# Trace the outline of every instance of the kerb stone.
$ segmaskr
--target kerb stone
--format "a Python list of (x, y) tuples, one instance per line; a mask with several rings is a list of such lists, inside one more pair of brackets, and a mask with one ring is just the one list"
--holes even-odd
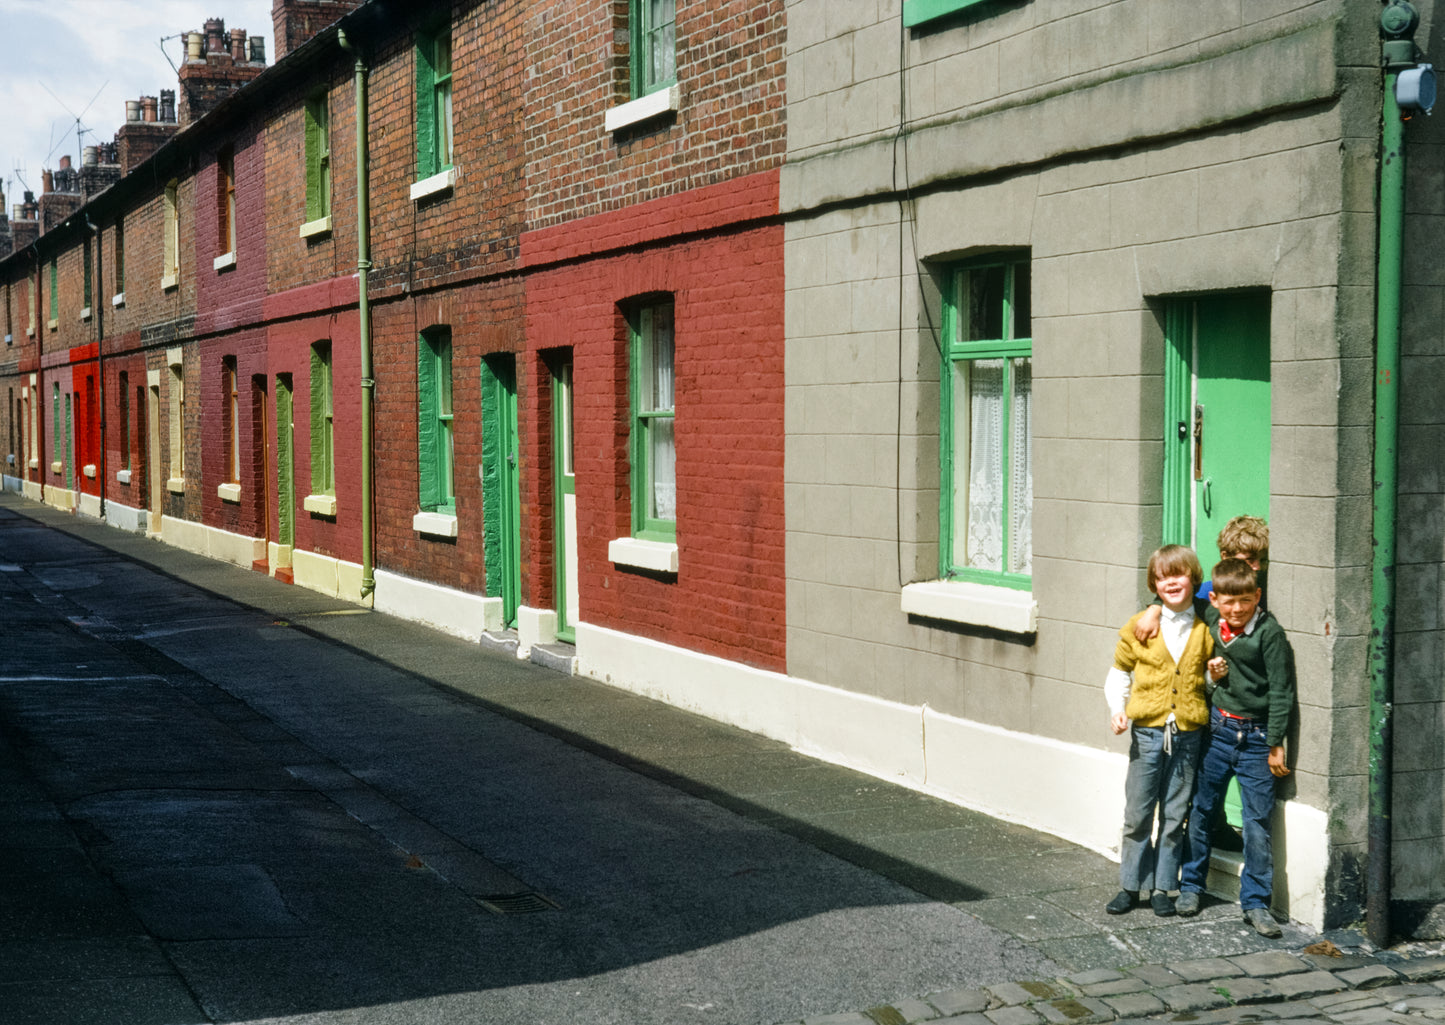
[(984, 1012), (990, 1005), (992, 999), (985, 991), (970, 989), (959, 989), (932, 994), (926, 997), (925, 1000), (945, 1016)]
[(1338, 992), (1345, 989), (1345, 985), (1331, 973), (1322, 971), (1315, 971), (1274, 978), (1273, 983), (1287, 1000)]
[(1261, 977), (1277, 976), (1306, 971), (1308, 966), (1298, 958), (1291, 954), (1283, 951), (1265, 951), (1256, 953), (1227, 958), (1250, 976)]
[(1084, 995), (1092, 997), (1106, 997), (1139, 992), (1148, 988), (1148, 983), (1138, 978), (1131, 977), (1127, 978), (1117, 978), (1107, 981), (1097, 983), (1080, 985)]
[(995, 1025), (1036, 1025), (1043, 1020), (1041, 1016), (1026, 1006), (1018, 1005), (1011, 1005), (998, 1008), (985, 1012), (985, 1016)]
[(1184, 982), (1182, 978), (1166, 968), (1158, 965), (1141, 965), (1127, 969), (1128, 973), (1132, 976), (1142, 979), (1152, 987), (1168, 987), (1175, 986)]
[(1402, 977), (1411, 982), (1427, 982), (1441, 979), (1445, 979), (1445, 956), (1406, 960), (1395, 963), (1393, 967)]
[(1035, 1004), (1032, 1008), (1040, 1013), (1052, 1025), (1091, 1025), (1095, 1023), (1112, 1021), (1115, 1017), (1113, 1009), (1100, 1001), (1086, 997), (1080, 998), (1069, 997)]
[(1227, 993), (1228, 997), (1237, 1005), (1257, 1004), (1275, 1002), (1284, 998), (1279, 990), (1271, 981), (1246, 976), (1218, 980), (1212, 988)]
[(1394, 970), (1383, 964), (1372, 965), (1346, 969), (1330, 973), (1352, 989), (1365, 990), (1372, 989), (1398, 982), (1401, 978)]
[(1104, 998), (1103, 1002), (1111, 1007), (1119, 1018), (1140, 1018), (1165, 1013), (1166, 1007), (1153, 993), (1137, 992)]
[(1180, 1012), (1207, 1010), (1225, 1006), (1231, 1003), (1229, 999), (1207, 985), (1194, 983), (1175, 985), (1158, 990), (1155, 994), (1171, 1011)]
[(1244, 970), (1232, 962), (1223, 958), (1203, 958), (1168, 964), (1167, 968), (1186, 982), (1203, 982), (1246, 974)]
[(1072, 996), (1073, 992), (1060, 984), (1033, 980), (1029, 981), (1004, 983), (986, 988), (1002, 1005), (1014, 1005), (1030, 1003), (1034, 1001), (1056, 999)]

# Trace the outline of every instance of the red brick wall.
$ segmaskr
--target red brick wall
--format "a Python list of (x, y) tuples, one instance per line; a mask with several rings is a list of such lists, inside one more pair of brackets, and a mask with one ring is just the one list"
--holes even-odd
[[(263, 474), (264, 451), (257, 445), (257, 411), (252, 402), (252, 375), (267, 376), (266, 332), (258, 327), (202, 342), (198, 348), (200, 363), (197, 371), (200, 387), (198, 398), (207, 412), (201, 426), (202, 461), (196, 478), (205, 524), (249, 537), (265, 537), (267, 526), (257, 507), (257, 497), (267, 493), (268, 483)], [(222, 500), (217, 489), (230, 478), (230, 401), (225, 362), (229, 357), (235, 359), (239, 423), (234, 427), (240, 438), (241, 495), (239, 503)]]
[(195, 179), (194, 244), (191, 275), (195, 282), (196, 334), (222, 331), (253, 322), (261, 315), (267, 280), (266, 167), (262, 136), (251, 128), (230, 137), (236, 206), (236, 264), (217, 271), (214, 260), (229, 249), (229, 242), (221, 237), (222, 182), (216, 149), (208, 152)]
[[(580, 603), (583, 621), (779, 671), (784, 669), (783, 348), (783, 228), (774, 222), (538, 270), (527, 277), (528, 343), (534, 353), (563, 345), (573, 348)], [(607, 558), (608, 541), (631, 534), (627, 333), (619, 302), (652, 291), (674, 295), (679, 573), (670, 579), (615, 566)], [(527, 532), (534, 546), (533, 570), (550, 590), (550, 563), (542, 560), (543, 526), (551, 507), (550, 476), (538, 460), (525, 479), (531, 509), (548, 512), (528, 518)], [(535, 438), (550, 424), (535, 396), (523, 401)], [(578, 229), (610, 236), (618, 227), (591, 223)], [(679, 208), (706, 197), (678, 198)]]
[[(147, 431), (146, 427), (148, 390), (145, 356), (137, 353), (114, 356), (107, 350), (104, 371), (105, 377), (106, 439), (106, 475), (104, 494), (107, 499), (131, 508), (142, 509), (149, 508)], [(116, 480), (116, 473), (127, 465), (123, 448), (126, 437), (122, 413), (120, 376), (126, 373), (130, 427), (130, 456), (131, 478), (129, 484)]]
[(676, 66), (682, 104), (675, 118), (656, 121), (614, 135), (604, 131), (605, 110), (628, 100), (627, 0), (578, 5), (570, 0), (539, 0), (528, 8), (526, 28), (532, 66), (527, 80), (526, 131), (529, 227), (546, 226), (780, 166), (785, 152), (784, 0), (722, 0), (706, 4), (678, 4)]

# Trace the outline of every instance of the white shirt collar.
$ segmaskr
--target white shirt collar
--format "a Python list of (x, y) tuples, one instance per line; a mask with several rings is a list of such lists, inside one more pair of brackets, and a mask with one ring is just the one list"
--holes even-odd
[(1177, 622), (1183, 622), (1192, 621), (1195, 615), (1192, 604), (1179, 611), (1172, 610), (1166, 605), (1161, 605), (1162, 613), (1162, 618)]

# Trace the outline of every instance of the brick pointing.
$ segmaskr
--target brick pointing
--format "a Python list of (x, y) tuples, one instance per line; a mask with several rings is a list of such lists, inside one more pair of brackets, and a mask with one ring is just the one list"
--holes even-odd
[[(782, 227), (771, 224), (538, 271), (527, 278), (528, 342), (535, 352), (571, 346), (574, 360), (575, 453), (581, 617), (586, 621), (773, 670), (784, 669), (783, 365)], [(679, 572), (674, 580), (612, 565), (607, 556), (608, 541), (631, 533), (627, 332), (619, 302), (655, 291), (673, 294), (676, 314), (676, 424)], [(527, 473), (528, 507), (543, 514), (525, 517), (534, 552), (551, 552), (540, 528), (550, 521), (550, 473), (536, 464)], [(540, 437), (545, 412), (535, 393), (523, 399), (525, 416)], [(552, 599), (550, 561), (534, 555), (531, 565)], [(684, 210), (707, 198), (694, 196), (675, 201)]]

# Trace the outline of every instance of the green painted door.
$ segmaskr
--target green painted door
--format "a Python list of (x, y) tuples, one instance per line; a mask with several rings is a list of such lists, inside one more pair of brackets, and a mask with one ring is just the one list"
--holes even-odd
[[(1166, 310), (1165, 542), (1192, 544), (1199, 556), (1207, 579), (1219, 556), (1216, 540), (1220, 529), (1235, 515), (1253, 515), (1269, 520), (1271, 425), (1270, 348), (1269, 338), (1270, 300), (1268, 293), (1243, 293), (1173, 301)], [(1237, 828), (1242, 821), (1238, 785), (1232, 781), (1225, 799), (1226, 820)]]
[(294, 521), (295, 499), (294, 470), (294, 430), (292, 381), (290, 375), (278, 375), (276, 379), (276, 417), (277, 431), (276, 458), (278, 478), (277, 491), (278, 524), (277, 545), (290, 547), (294, 545)]
[(577, 525), (573, 455), (572, 361), (570, 357), (553, 367), (552, 387), (553, 429), (554, 536), (555, 598), (558, 638), (573, 643), (579, 607), (579, 592), (577, 578)]
[(503, 620), (506, 627), (515, 627), (521, 592), (520, 486), (518, 413), (515, 358), (512, 354), (495, 354), (482, 360), (484, 549), (487, 572), (487, 595), (501, 597), (503, 601)]

